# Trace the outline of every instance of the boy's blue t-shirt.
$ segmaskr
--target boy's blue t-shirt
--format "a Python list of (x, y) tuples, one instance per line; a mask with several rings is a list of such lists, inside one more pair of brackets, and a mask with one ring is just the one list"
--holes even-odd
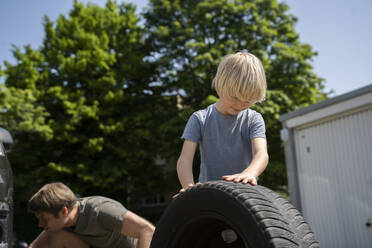
[(193, 113), (187, 123), (181, 139), (192, 141), (200, 145), (201, 160), (199, 182), (204, 182), (214, 180), (220, 180), (222, 176), (240, 173), (248, 167), (252, 159), (252, 151), (251, 140), (255, 138), (266, 138), (265, 131), (265, 123), (260, 113), (250, 109), (243, 110), (236, 115), (223, 115), (217, 111), (214, 104), (204, 109)]

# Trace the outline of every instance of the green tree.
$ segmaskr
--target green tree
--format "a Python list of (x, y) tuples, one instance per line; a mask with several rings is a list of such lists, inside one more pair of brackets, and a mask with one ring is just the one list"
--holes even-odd
[[(209, 95), (216, 95), (210, 86), (219, 62), (224, 55), (240, 50), (245, 49), (259, 57), (264, 65), (267, 74), (268, 90), (265, 102), (257, 104), (253, 107), (263, 114), (266, 121), (270, 160), (270, 165), (260, 180), (266, 185), (275, 188), (286, 184), (283, 152), (279, 135), (281, 126), (279, 120), (279, 115), (316, 102), (325, 99), (326, 95), (323, 91), (323, 80), (315, 75), (312, 70), (311, 61), (316, 54), (308, 44), (304, 44), (299, 41), (299, 37), (294, 28), (297, 19), (287, 12), (289, 8), (286, 3), (275, 0), (185, 0), (150, 0), (150, 4), (144, 15), (146, 22), (145, 26), (149, 32), (147, 39), (148, 44), (152, 47), (152, 58), (159, 66), (159, 79), (167, 92), (177, 92), (183, 95), (183, 104), (187, 113), (200, 108)], [(180, 114), (181, 119), (185, 125), (184, 115)]]
[(134, 208), (138, 201), (130, 192), (140, 192), (134, 196), (150, 195), (162, 190), (165, 186), (162, 170), (155, 164), (154, 158), (161, 153), (162, 138), (165, 134), (163, 126), (168, 120), (167, 115), (176, 108), (176, 98), (172, 96), (162, 96), (163, 91), (158, 84), (154, 83), (155, 68), (146, 58), (150, 53), (144, 42), (144, 29), (139, 24), (139, 19), (135, 12), (135, 7), (128, 4), (119, 5), (109, 0), (104, 8), (92, 4), (84, 5), (75, 0), (73, 7), (68, 16), (60, 15), (56, 22), (45, 16), (44, 23), (45, 37), (40, 49), (32, 49), (29, 45), (21, 49), (16, 47), (12, 50), (16, 61), (13, 65), (5, 61), (5, 68), (1, 70), (5, 83), (0, 89), (0, 125), (11, 131), (15, 140), (14, 150), (9, 156), (15, 174), (16, 206), (24, 206), (24, 202), (39, 186), (52, 181), (63, 181), (81, 195), (100, 194), (112, 197)]
[[(42, 46), (36, 50), (27, 45), (22, 49), (15, 47), (13, 51), (16, 64), (5, 63), (5, 69), (0, 68), (0, 76), (4, 77), (5, 84), (0, 86), (0, 125), (10, 130), (15, 139), (14, 152), (9, 155), (14, 170), (16, 191), (16, 205), (24, 208), (24, 202), (38, 187), (47, 182), (61, 180), (72, 186), (73, 190), (83, 195), (94, 193), (108, 195), (134, 207), (141, 196), (164, 191), (168, 185), (175, 190), (179, 187), (174, 171), (175, 160), (179, 154), (181, 142), (179, 138), (188, 118), (192, 112), (216, 101), (216, 95), (210, 86), (219, 62), (223, 55), (245, 48), (261, 59), (266, 70), (268, 85), (267, 100), (253, 107), (264, 115), (266, 123), (270, 158), (270, 164), (260, 180), (265, 185), (276, 188), (286, 183), (283, 153), (279, 136), (280, 125), (279, 115), (295, 109), (324, 99), (323, 80), (314, 74), (310, 62), (316, 54), (308, 44), (301, 43), (294, 29), (296, 18), (288, 13), (288, 5), (274, 0), (150, 0), (149, 7), (143, 12), (144, 22), (142, 26), (133, 6), (108, 1), (104, 8), (93, 5), (83, 5), (76, 0), (68, 16), (61, 15), (55, 22), (45, 17), (44, 24), (45, 36)], [(154, 159), (159, 155), (167, 160), (172, 168), (166, 171), (156, 166)], [(182, 103), (177, 102), (182, 95)], [(167, 173), (172, 175), (168, 181)]]

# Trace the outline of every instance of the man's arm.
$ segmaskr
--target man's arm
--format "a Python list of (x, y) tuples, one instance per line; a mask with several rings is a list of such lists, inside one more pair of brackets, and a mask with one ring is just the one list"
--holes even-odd
[(143, 218), (130, 211), (127, 211), (124, 217), (121, 233), (129, 237), (136, 238), (138, 239), (137, 246), (137, 248), (149, 248), (151, 243), (151, 241), (155, 228), (152, 224)]
[(47, 235), (46, 231), (42, 231), (38, 237), (30, 244), (29, 248), (48, 248), (47, 241)]
[(249, 166), (242, 172), (238, 174), (230, 175), (223, 176), (222, 178), (227, 181), (241, 182), (245, 184), (249, 183), (256, 186), (258, 176), (264, 171), (269, 161), (269, 157), (267, 151), (267, 146), (266, 139), (262, 138), (255, 138), (251, 141), (252, 147), (252, 151), (253, 157), (251, 162)]

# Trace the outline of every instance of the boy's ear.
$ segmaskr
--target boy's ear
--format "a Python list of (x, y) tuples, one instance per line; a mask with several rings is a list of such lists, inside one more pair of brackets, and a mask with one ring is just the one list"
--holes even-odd
[(68, 215), (69, 211), (67, 207), (65, 206), (63, 207), (62, 207), (61, 211), (60, 211), (62, 215), (62, 216), (66, 217)]

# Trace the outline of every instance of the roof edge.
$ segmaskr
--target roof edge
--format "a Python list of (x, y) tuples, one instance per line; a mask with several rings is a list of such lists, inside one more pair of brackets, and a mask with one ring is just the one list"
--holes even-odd
[(326, 107), (333, 104), (359, 96), (372, 91), (372, 84), (366, 86), (352, 91), (332, 98), (323, 101), (318, 103), (307, 106), (282, 115), (280, 115), (280, 121), (283, 122), (298, 116), (303, 115), (312, 111)]

